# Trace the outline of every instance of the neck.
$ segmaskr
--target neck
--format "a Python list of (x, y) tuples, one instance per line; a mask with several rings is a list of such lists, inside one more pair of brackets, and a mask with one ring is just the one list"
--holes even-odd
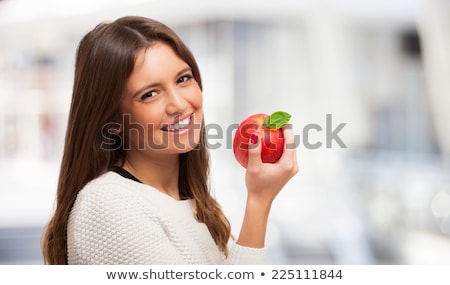
[(179, 155), (177, 154), (170, 155), (152, 156), (150, 157), (141, 153), (134, 153), (129, 150), (123, 168), (132, 174), (143, 183), (151, 186), (163, 193), (167, 194), (176, 200), (180, 200), (178, 185), (179, 165)]

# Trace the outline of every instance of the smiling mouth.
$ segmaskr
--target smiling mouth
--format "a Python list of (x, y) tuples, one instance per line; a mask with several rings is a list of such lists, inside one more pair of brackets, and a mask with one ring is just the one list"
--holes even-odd
[(171, 132), (178, 132), (187, 129), (189, 129), (192, 124), (194, 114), (191, 114), (178, 121), (175, 123), (166, 125), (161, 128), (162, 131)]

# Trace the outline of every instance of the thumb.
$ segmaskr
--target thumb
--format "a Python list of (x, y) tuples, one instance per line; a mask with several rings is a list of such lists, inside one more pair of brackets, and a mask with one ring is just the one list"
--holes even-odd
[(248, 144), (248, 166), (256, 165), (262, 163), (261, 156), (261, 140), (257, 135), (253, 133), (250, 137)]

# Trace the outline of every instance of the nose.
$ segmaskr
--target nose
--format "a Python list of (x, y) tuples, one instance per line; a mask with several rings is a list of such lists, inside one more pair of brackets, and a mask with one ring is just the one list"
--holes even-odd
[(181, 91), (176, 89), (177, 88), (171, 88), (171, 89), (167, 91), (166, 96), (167, 94), (167, 99), (166, 112), (169, 114), (183, 114), (186, 109), (187, 109), (188, 105), (188, 103), (186, 99), (183, 95)]

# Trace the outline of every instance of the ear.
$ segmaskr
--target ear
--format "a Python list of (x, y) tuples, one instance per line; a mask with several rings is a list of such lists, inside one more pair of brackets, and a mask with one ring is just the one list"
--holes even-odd
[(110, 133), (118, 135), (122, 132), (122, 125), (121, 125), (117, 123), (118, 124), (114, 124), (114, 127), (111, 127), (109, 131), (110, 131)]
[(108, 129), (108, 132), (112, 134), (119, 135), (123, 130), (122, 125), (116, 122), (112, 123), (109, 124), (111, 124)]

